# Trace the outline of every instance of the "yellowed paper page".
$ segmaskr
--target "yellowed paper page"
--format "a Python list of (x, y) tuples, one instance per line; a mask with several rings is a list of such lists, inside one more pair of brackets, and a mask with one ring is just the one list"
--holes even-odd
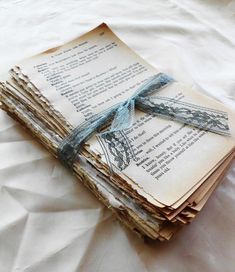
[[(75, 127), (91, 116), (129, 98), (143, 82), (151, 76), (159, 72), (132, 51), (122, 42), (118, 39), (106, 25), (102, 24), (101, 26), (79, 38), (63, 46), (53, 49), (20, 63), (19, 66), (23, 72), (30, 80), (61, 114)], [(164, 205), (171, 206), (190, 191), (194, 187), (201, 184), (211, 170), (216, 168), (221, 160), (231, 151), (234, 145), (232, 138), (203, 131), (171, 121), (136, 111), (136, 119), (133, 128), (126, 132), (137, 152), (137, 160), (132, 162), (120, 175), (126, 176), (127, 182), (152, 203), (160, 202)], [(193, 91), (188, 87), (176, 82), (161, 90), (156, 96), (174, 98), (184, 102), (189, 102), (201, 106), (221, 110), (225, 110), (221, 104), (213, 100)], [(92, 150), (102, 155), (103, 151), (98, 141), (93, 139), (89, 141)], [(103, 154), (102, 161), (107, 160)]]

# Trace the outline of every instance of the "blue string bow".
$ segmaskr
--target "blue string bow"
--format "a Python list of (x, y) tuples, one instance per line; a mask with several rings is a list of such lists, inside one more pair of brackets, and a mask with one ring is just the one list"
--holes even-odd
[(176, 99), (172, 99), (165, 97), (155, 96), (151, 96), (153, 92), (158, 91), (172, 83), (174, 79), (164, 73), (160, 73), (153, 76), (137, 89), (137, 91), (128, 99), (122, 103), (120, 103), (105, 111), (91, 118), (74, 129), (69, 136), (62, 141), (58, 149), (58, 156), (63, 163), (68, 167), (72, 167), (74, 162), (78, 155), (82, 146), (94, 133), (99, 131), (111, 122), (110, 128), (107, 130), (98, 134), (101, 144), (105, 152), (107, 160), (110, 165), (116, 162), (116, 166), (123, 171), (130, 163), (134, 156), (131, 144), (124, 131), (130, 128), (134, 122), (135, 108), (152, 115), (155, 115), (173, 120), (215, 133), (223, 135), (230, 135), (228, 123), (228, 117), (225, 112), (198, 106), (190, 103), (186, 103)]

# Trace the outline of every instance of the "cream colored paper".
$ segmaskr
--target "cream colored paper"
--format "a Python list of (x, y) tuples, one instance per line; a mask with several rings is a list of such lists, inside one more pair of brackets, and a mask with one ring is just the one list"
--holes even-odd
[[(94, 30), (67, 44), (44, 52), (19, 64), (20, 68), (51, 103), (72, 125), (76, 126), (91, 116), (125, 100), (132, 95), (141, 84), (150, 76), (158, 72), (121, 42), (106, 25), (102, 24)], [(203, 181), (211, 170), (215, 168), (223, 157), (233, 149), (234, 142), (231, 138), (201, 131), (181, 124), (177, 122), (151, 116), (137, 111), (133, 132), (128, 134), (137, 150), (143, 150), (141, 156), (120, 174), (127, 176), (127, 182), (137, 190), (139, 194), (144, 196), (151, 202), (156, 205), (156, 201), (168, 206), (172, 205), (177, 202), (176, 208), (182, 203), (191, 189), (195, 190)], [(183, 101), (214, 109), (228, 111), (223, 105), (195, 92), (183, 84), (176, 82), (158, 92), (156, 96), (179, 98)], [(92, 150), (102, 154), (102, 150), (97, 140), (89, 141)], [(145, 159), (145, 163), (140, 162)]]

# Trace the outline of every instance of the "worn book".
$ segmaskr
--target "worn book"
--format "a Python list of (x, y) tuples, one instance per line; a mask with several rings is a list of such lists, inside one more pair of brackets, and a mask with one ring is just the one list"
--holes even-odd
[(124, 225), (138, 234), (152, 239), (169, 240), (181, 227), (190, 223), (201, 210), (225, 174), (234, 157), (234, 141), (235, 123), (234, 112), (221, 103), (201, 93), (192, 86), (186, 85), (170, 75), (153, 67), (133, 51), (115, 35), (109, 27), (103, 23), (91, 31), (72, 41), (22, 61), (13, 67), (0, 86), (0, 96), (1, 108), (17, 121), (40, 142), (57, 158), (105, 205), (111, 210)]

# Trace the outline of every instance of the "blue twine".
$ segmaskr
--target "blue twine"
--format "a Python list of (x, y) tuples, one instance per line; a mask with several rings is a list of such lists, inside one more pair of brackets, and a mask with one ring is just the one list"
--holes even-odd
[(58, 157), (67, 167), (71, 168), (82, 146), (95, 132), (99, 132), (103, 127), (111, 122), (110, 128), (107, 130), (98, 134), (99, 137), (104, 139), (106, 138), (110, 140), (112, 135), (118, 132), (123, 131), (131, 127), (134, 121), (135, 107), (140, 110), (149, 114), (156, 115), (186, 124), (205, 130), (224, 135), (230, 135), (228, 124), (228, 117), (226, 113), (221, 111), (210, 109), (192, 104), (179, 101), (175, 99), (171, 99), (162, 97), (154, 97), (150, 96), (175, 81), (173, 78), (163, 73), (158, 74), (153, 76), (137, 89), (137, 91), (128, 99), (99, 114), (94, 116), (74, 129), (69, 136), (62, 141), (58, 149)]

